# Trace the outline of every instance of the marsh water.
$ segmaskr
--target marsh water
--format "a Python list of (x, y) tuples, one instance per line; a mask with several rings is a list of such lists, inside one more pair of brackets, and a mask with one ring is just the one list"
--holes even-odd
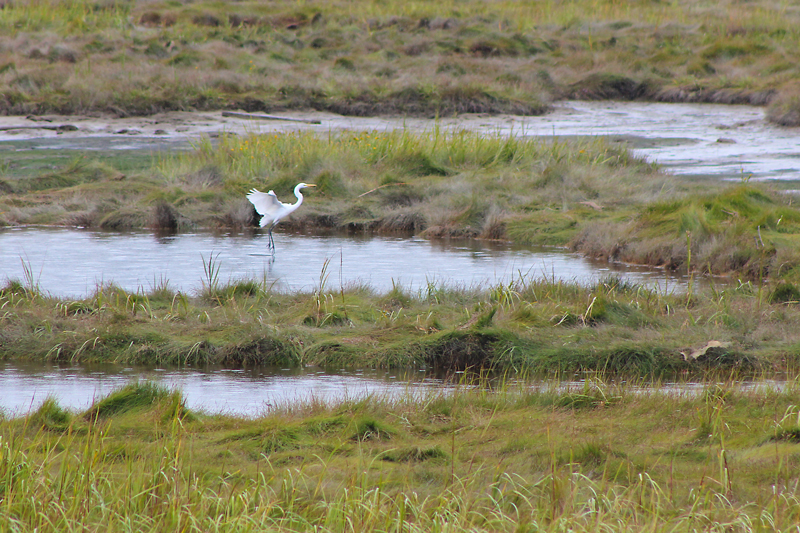
[(452, 381), (423, 370), (398, 371), (268, 367), (244, 369), (212, 368), (153, 368), (104, 365), (63, 366), (52, 363), (0, 361), (0, 413), (19, 414), (35, 409), (49, 396), (57, 398), (61, 406), (74, 410), (86, 409), (93, 401), (130, 382), (147, 380), (181, 390), (189, 407), (209, 412), (256, 416), (278, 406), (298, 401), (316, 401), (325, 402), (365, 398), (368, 394), (384, 397), (414, 396), (452, 387)]
[(314, 291), (323, 283), (323, 289), (334, 291), (356, 285), (368, 286), (379, 292), (387, 292), (397, 286), (413, 292), (435, 286), (464, 287), (489, 286), (522, 278), (544, 278), (590, 284), (605, 276), (614, 275), (664, 291), (680, 290), (686, 283), (684, 276), (661, 270), (596, 261), (559, 249), (538, 248), (479, 241), (439, 241), (410, 237), (381, 237), (365, 235), (314, 235), (275, 233), (276, 254), (267, 255), (267, 235), (262, 233), (236, 234), (201, 233), (160, 235), (144, 232), (127, 233), (86, 231), (52, 228), (11, 228), (0, 231), (0, 272), (6, 278), (19, 280), (54, 296), (79, 298), (92, 294), (99, 287), (112, 283), (131, 292), (146, 291), (164, 285), (191, 294), (211, 282), (209, 264), (220, 284), (246, 279), (263, 282), (273, 291)]
[[(506, 376), (487, 376), (479, 383), (460, 372), (448, 376), (423, 369), (396, 371), (373, 369), (348, 369), (309, 367), (290, 368), (260, 367), (243, 369), (215, 368), (153, 368), (106, 365), (61, 365), (54, 363), (0, 361), (0, 415), (18, 416), (36, 410), (47, 397), (56, 398), (62, 407), (74, 411), (85, 410), (94, 402), (118, 388), (135, 381), (151, 381), (182, 392), (187, 407), (209, 413), (220, 413), (255, 418), (276, 408), (299, 403), (328, 403), (372, 397), (397, 400), (421, 398), (479, 387), (485, 389), (530, 390), (580, 393), (600, 383), (590, 375), (576, 375), (570, 380), (532, 380), (524, 377)], [(718, 384), (706, 382), (625, 383), (602, 383), (613, 395), (623, 391), (631, 393), (657, 393), (678, 396), (698, 394)], [(742, 391), (776, 391), (798, 386), (796, 382), (786, 381), (786, 375), (776, 378), (720, 384)]]
[[(471, 286), (504, 283), (518, 276), (536, 276), (590, 283), (610, 273), (669, 292), (685, 281), (661, 271), (592, 261), (565, 251), (480, 242), (454, 242), (365, 236), (276, 234), (276, 257), (267, 257), (265, 236), (259, 233), (154, 235), (150, 233), (113, 233), (47, 228), (11, 228), (0, 231), (0, 281), (16, 278), (57, 296), (85, 297), (102, 284), (113, 282), (131, 291), (146, 290), (165, 283), (184, 292), (199, 289), (209, 273), (203, 268), (212, 260), (221, 282), (245, 278), (262, 280), (277, 290), (315, 290), (322, 280), (331, 291), (352, 284), (366, 284), (381, 292), (397, 284), (411, 290), (424, 289), (429, 283)], [(763, 108), (743, 106), (594, 102), (561, 102), (547, 116), (531, 117), (465, 115), (435, 122), (418, 119), (357, 118), (318, 113), (286, 113), (287, 117), (320, 120), (317, 125), (280, 121), (249, 121), (222, 117), (220, 113), (173, 113), (146, 118), (104, 119), (85, 117), (47, 117), (51, 124), (72, 124), (76, 130), (28, 129), (32, 123), (24, 117), (0, 117), (0, 155), (13, 157), (13, 151), (34, 149), (143, 150), (154, 152), (188, 149), (200, 135), (308, 130), (320, 131), (410, 129), (421, 132), (436, 127), (461, 128), (480, 132), (542, 137), (602, 136), (629, 145), (636, 154), (658, 163), (672, 173), (700, 179), (769, 180), (794, 195), (800, 175), (800, 129), (780, 128), (766, 122)], [(441, 378), (421, 371), (397, 374), (377, 371), (302, 369), (155, 369), (116, 367), (61, 367), (53, 365), (0, 362), (0, 409), (19, 413), (34, 407), (52, 393), (66, 407), (81, 408), (111, 390), (133, 379), (152, 379), (183, 390), (190, 407), (252, 415), (281, 402), (313, 398), (332, 399), (376, 393), (397, 394), (449, 387)]]

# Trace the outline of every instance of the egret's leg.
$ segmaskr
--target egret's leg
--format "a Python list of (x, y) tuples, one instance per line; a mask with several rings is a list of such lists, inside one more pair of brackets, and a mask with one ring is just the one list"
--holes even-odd
[(271, 224), (268, 234), (269, 238), (268, 243), (268, 248), (272, 253), (274, 256), (275, 250), (275, 245), (274, 243), (272, 231), (274, 227), (274, 223), (272, 226)]

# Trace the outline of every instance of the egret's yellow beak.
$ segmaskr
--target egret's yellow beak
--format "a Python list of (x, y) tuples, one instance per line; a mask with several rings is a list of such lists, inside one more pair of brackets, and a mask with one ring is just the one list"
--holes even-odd
[(315, 187), (318, 185), (314, 184), (306, 184), (306, 187)]

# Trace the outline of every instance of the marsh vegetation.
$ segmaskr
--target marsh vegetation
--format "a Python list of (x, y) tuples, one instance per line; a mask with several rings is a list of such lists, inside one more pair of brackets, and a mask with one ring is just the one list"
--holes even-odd
[[(306, 228), (491, 239), (564, 246), (598, 257), (662, 266), (692, 274), (728, 274), (731, 282), (677, 293), (606, 278), (590, 286), (525, 276), (500, 284), (472, 288), (433, 283), (412, 292), (400, 285), (380, 293), (364, 285), (334, 286), (323, 269), (313, 291), (281, 293), (257, 279), (222, 281), (212, 256), (199, 292), (173, 290), (168, 279), (133, 292), (105, 284), (79, 299), (55, 298), (41, 291), (29, 267), (23, 280), (4, 280), (0, 293), (0, 358), (59, 361), (113, 361), (127, 364), (322, 365), (490, 370), (556, 376), (583, 370), (630, 378), (705, 377), (719, 379), (797, 371), (800, 342), (798, 212), (789, 196), (747, 181), (726, 184), (673, 177), (605, 140), (536, 140), (435, 130), (427, 133), (395, 132), (223, 136), (217, 141), (199, 138), (190, 153), (167, 155), (16, 152), (0, 161), (0, 225), (39, 224), (118, 229), (148, 227), (171, 231), (203, 227), (250, 228), (256, 215), (243, 196), (253, 186), (287, 195), (299, 180), (318, 184), (318, 192), (291, 223)], [(296, 402), (249, 419), (189, 411), (180, 393), (145, 382), (124, 387), (79, 413), (65, 409), (52, 397), (24, 417), (0, 414), (0, 530), (95, 530), (562, 531), (790, 530), (799, 522), (797, 385), (747, 392), (716, 384), (697, 396), (645, 393), (590, 380), (581, 391), (475, 387), (444, 394), (333, 403)], [(786, 2), (599, 1), (529, 2), (425, 2), (137, 2), (12, 0), (0, 4), (0, 113), (146, 115), (169, 110), (241, 109), (247, 111), (314, 109), (352, 115), (394, 114), (430, 117), (463, 113), (542, 114), (558, 98), (769, 104), (770, 121), (797, 126), (800, 9)]]
[[(55, 298), (40, 289), (29, 266), (23, 279), (2, 280), (0, 291), (0, 358), (158, 365), (320, 365), (489, 370), (554, 378), (584, 370), (619, 379), (705, 378), (723, 381), (694, 396), (639, 391), (590, 379), (581, 391), (472, 387), (447, 394), (337, 402), (296, 402), (247, 419), (187, 410), (181, 394), (150, 383), (132, 383), (78, 413), (63, 408), (54, 397), (23, 417), (0, 413), (0, 530), (89, 530), (194, 531), (318, 530), (323, 531), (684, 531), (788, 531), (799, 523), (797, 385), (746, 392), (729, 385), (737, 378), (797, 372), (800, 350), (799, 213), (790, 196), (743, 177), (739, 184), (680, 179), (603, 139), (542, 140), (435, 130), (426, 133), (380, 132), (224, 136), (197, 140), (191, 152), (172, 154), (19, 151), (0, 160), (0, 225), (38, 224), (115, 229), (251, 228), (256, 215), (243, 196), (253, 186), (287, 196), (298, 181), (317, 183), (318, 192), (290, 222), (295, 228), (492, 239), (570, 247), (593, 256), (671, 268), (691, 275), (728, 274), (728, 283), (679, 292), (647, 288), (610, 277), (589, 285), (525, 276), (494, 285), (467, 287), (433, 283), (412, 291), (398, 284), (389, 291), (331, 283), (325, 266), (314, 290), (284, 294), (259, 279), (221, 280), (213, 257), (204, 258), (205, 276), (197, 293), (178, 292), (166, 279), (132, 292), (106, 283), (79, 299)], [(770, 121), (797, 125), (800, 9), (786, 2), (599, 1), (529, 2), (427, 2), (138, 2), (134, 1), (0, 1), (0, 113), (146, 115), (167, 110), (242, 109), (246, 111), (313, 109), (352, 115), (393, 114), (430, 117), (470, 112), (540, 114), (562, 97), (768, 104)]]
[(362, 116), (386, 113), (429, 116), (471, 112), (538, 114), (546, 112), (549, 102), (560, 98), (623, 99), (764, 104), (775, 102), (770, 116), (780, 124), (797, 124), (797, 88), (800, 42), (800, 10), (790, 3), (765, 1), (707, 3), (685, 0), (663, 3), (640, 0), (621, 3), (613, 0), (551, 2), (494, 2), (490, 11), (482, 1), (421, 3), (361, 1), (341, 2), (154, 2), (74, 0), (59, 2), (18, 0), (3, 3), (0, 24), (0, 112), (11, 114), (74, 114), (104, 112), (124, 116), (185, 109), (243, 109), (249, 111), (308, 108)]
[[(699, 289), (690, 284), (688, 293), (642, 287), (612, 278), (588, 286), (524, 274), (495, 286), (463, 287), (434, 282), (411, 291), (400, 285), (379, 293), (364, 285), (331, 285), (325, 266), (315, 290), (282, 294), (260, 279), (220, 280), (218, 264), (209, 256), (202, 289), (195, 294), (177, 291), (165, 280), (131, 291), (105, 284), (78, 301), (55, 298), (38, 289), (34, 272), (2, 288), (0, 347), (3, 357), (70, 361), (91, 360), (168, 364), (305, 364), (398, 367), (420, 365), (449, 369), (472, 367), (528, 370), (540, 373), (602, 370), (640, 375), (665, 375), (683, 372), (793, 370), (796, 365), (798, 233), (800, 215), (791, 198), (762, 184), (688, 180), (669, 175), (604, 139), (543, 140), (435, 129), (427, 134), (406, 131), (316, 134), (224, 135), (215, 141), (200, 138), (191, 152), (116, 161), (79, 153), (28, 154), (7, 169), (1, 215), (7, 224), (40, 223), (112, 228), (148, 227), (172, 230), (207, 226), (253, 227), (256, 215), (244, 194), (253, 187), (287, 196), (298, 181), (318, 184), (312, 198), (285, 224), (290, 227), (357, 232), (413, 233), (436, 237), (499, 239), (570, 247), (593, 256), (665, 267), (694, 276), (728, 274), (726, 284)], [(64, 158), (54, 171), (41, 168), (56, 157)]]
[(33, 361), (84, 362), (160, 365), (294, 366), (301, 365), (361, 368), (430, 368), (446, 372), (465, 369), (522, 372), (543, 377), (585, 371), (654, 378), (711, 377), (734, 373), (743, 376), (796, 371), (800, 290), (793, 283), (765, 284), (742, 282), (679, 293), (647, 288), (610, 277), (590, 286), (531, 277), (484, 287), (462, 287), (433, 283), (412, 292), (399, 285), (381, 294), (363, 285), (337, 286), (324, 270), (314, 291), (284, 293), (272, 290), (269, 284), (246, 279), (223, 282), (213, 261), (209, 262), (202, 290), (195, 295), (172, 290), (166, 280), (147, 290), (129, 292), (112, 285), (99, 286), (91, 296), (76, 300), (52, 298), (38, 290), (35, 283), (12, 281), (0, 290), (0, 357)]
[(465, 389), (449, 395), (389, 399), (377, 397), (328, 405), (312, 402), (281, 405), (268, 414), (248, 419), (189, 411), (180, 394), (149, 383), (132, 384), (99, 399), (83, 413), (65, 410), (52, 397), (26, 416), (0, 418), (0, 527), (7, 530), (65, 531), (79, 528), (148, 531), (299, 531), (594, 531), (605, 528), (621, 531), (792, 531), (798, 520), (797, 468), (798, 414), (796, 384), (780, 391), (738, 392), (721, 383), (691, 397), (667, 392), (633, 393), (629, 388), (589, 381), (582, 390), (532, 392), (524, 388)]

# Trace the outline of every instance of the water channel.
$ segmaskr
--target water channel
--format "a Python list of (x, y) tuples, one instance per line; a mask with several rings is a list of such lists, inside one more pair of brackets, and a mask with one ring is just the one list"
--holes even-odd
[(314, 400), (326, 402), (365, 398), (368, 394), (383, 398), (407, 397), (446, 391), (454, 386), (442, 376), (434, 376), (423, 370), (394, 371), (305, 368), (261, 368), (239, 369), (215, 368), (154, 368), (101, 365), (62, 366), (52, 363), (0, 361), (0, 413), (18, 415), (37, 408), (48, 396), (56, 397), (62, 407), (77, 410), (87, 409), (95, 400), (132, 381), (152, 381), (181, 391), (189, 408), (209, 412), (253, 416), (264, 413), (273, 408), (293, 402)]
[(54, 296), (78, 298), (91, 294), (99, 287), (111, 282), (131, 292), (147, 292), (163, 283), (190, 294), (201, 288), (207, 274), (204, 269), (212, 259), (222, 283), (244, 279), (262, 281), (274, 291), (314, 291), (323, 276), (328, 290), (355, 285), (366, 285), (379, 292), (388, 292), (395, 284), (413, 292), (426, 288), (430, 283), (440, 286), (461, 287), (488, 286), (521, 278), (537, 277), (590, 284), (605, 276), (614, 275), (664, 291), (680, 290), (686, 283), (684, 276), (655, 269), (596, 261), (562, 250), (475, 241), (434, 241), (418, 238), (331, 235), (275, 234), (276, 252), (274, 257), (266, 254), (267, 235), (261, 233), (237, 234), (196, 233), (161, 236), (146, 232), (119, 233), (48, 228), (13, 228), (0, 231), (0, 273), (7, 278), (20, 280)]
[[(283, 406), (300, 403), (332, 403), (369, 397), (392, 400), (417, 399), (478, 387), (495, 388), (502, 385), (511, 391), (550, 391), (582, 393), (588, 388), (599, 385), (592, 376), (575, 376), (573, 380), (551, 381), (535, 381), (509, 376), (493, 378), (480, 384), (468, 381), (462, 373), (446, 376), (419, 369), (392, 371), (373, 369), (274, 368), (270, 367), (240, 369), (218, 368), (156, 368), (119, 366), (111, 364), (73, 365), (34, 362), (0, 361), (0, 416), (19, 416), (35, 410), (48, 397), (56, 397), (61, 407), (75, 411), (84, 410), (114, 390), (134, 381), (151, 381), (182, 392), (187, 407), (209, 413), (220, 413), (246, 417), (258, 417)], [(621, 383), (603, 385), (611, 396), (621, 393), (642, 394), (664, 394), (674, 396), (692, 396), (717, 386), (714, 382), (668, 382), (654, 385)], [(718, 384), (726, 388), (734, 387), (743, 392), (798, 390), (798, 382), (782, 378)]]
[[(274, 260), (265, 255), (265, 237), (260, 234), (220, 234), (202, 233), (159, 236), (147, 233), (111, 233), (45, 228), (11, 228), (0, 231), (0, 284), (11, 278), (37, 284), (41, 289), (56, 296), (81, 297), (90, 294), (98, 285), (113, 282), (130, 291), (145, 290), (167, 281), (173, 289), (191, 291), (200, 287), (204, 278), (203, 263), (213, 257), (222, 281), (245, 278), (263, 280), (278, 290), (314, 290), (327, 261), (327, 286), (336, 290), (340, 285), (366, 284), (380, 292), (398, 284), (412, 290), (423, 288), (430, 282), (471, 286), (504, 283), (517, 276), (540, 276), (589, 283), (611, 273), (667, 291), (680, 286), (681, 280), (660, 271), (594, 262), (564, 251), (474, 242), (439, 242), (420, 239), (276, 234), (277, 254)], [(439, 120), (439, 127), (528, 136), (604, 136), (629, 145), (636, 153), (660, 164), (673, 174), (732, 180), (768, 180), (795, 194), (800, 176), (800, 131), (767, 124), (762, 108), (720, 105), (562, 102), (545, 117), (467, 116)], [(375, 371), (300, 369), (216, 370), (103, 367), (68, 367), (0, 362), (0, 409), (17, 414), (33, 407), (53, 393), (66, 408), (85, 408), (95, 398), (132, 379), (153, 379), (183, 390), (190, 407), (252, 415), (278, 403), (318, 396), (333, 400), (372, 393), (395, 394), (446, 388), (441, 378), (420, 372), (395, 374)], [(219, 113), (174, 113), (162, 116), (113, 120), (79, 117), (51, 117), (52, 122), (73, 123), (76, 131), (26, 129), (25, 117), (0, 117), (0, 126), (23, 126), (0, 131), (0, 150), (6, 158), (15, 150), (42, 149), (136, 149), (152, 151), (186, 149), (199, 134), (293, 131), (311, 129), (317, 131), (411, 129), (418, 131), (431, 130), (433, 122), (414, 119), (354, 118), (318, 113), (289, 113), (288, 117), (320, 120), (320, 125), (273, 121), (256, 122), (225, 118)]]

